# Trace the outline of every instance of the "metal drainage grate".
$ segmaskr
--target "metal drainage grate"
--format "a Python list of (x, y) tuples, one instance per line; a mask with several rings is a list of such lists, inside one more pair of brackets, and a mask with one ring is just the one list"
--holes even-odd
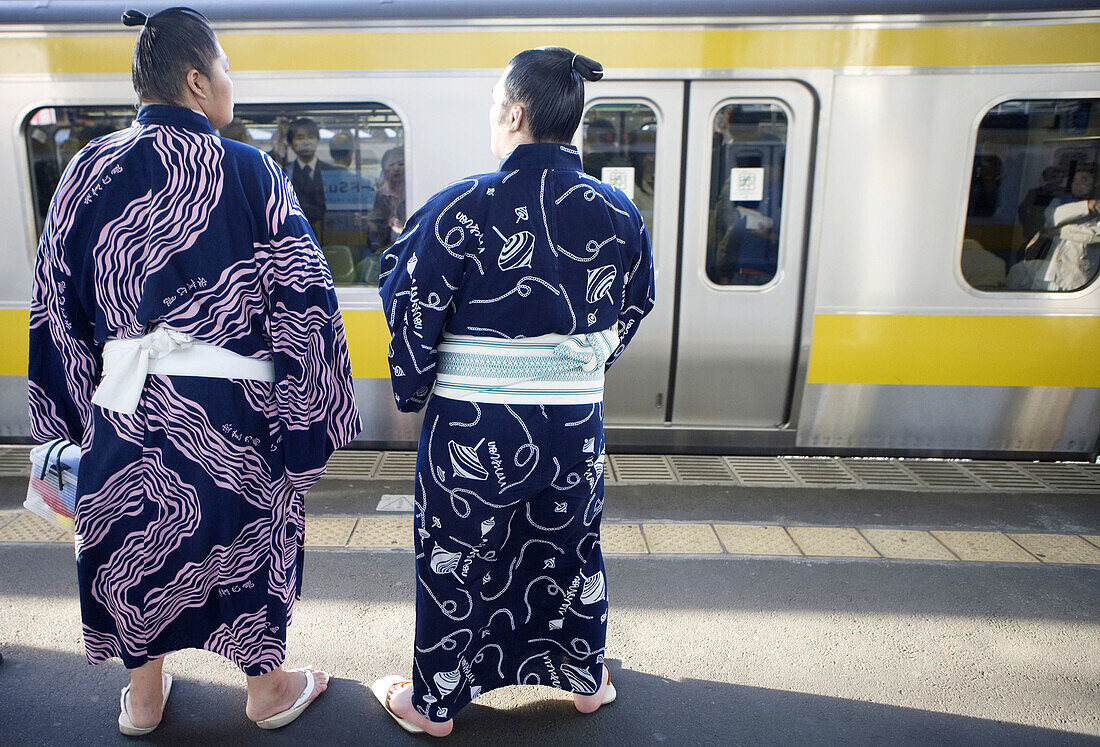
[(416, 452), (397, 452), (389, 451), (383, 453), (379, 464), (373, 477), (380, 479), (404, 479), (411, 480), (415, 478)]
[(679, 481), (690, 482), (733, 483), (733, 476), (723, 459), (717, 456), (697, 456), (678, 455), (668, 457)]
[(787, 466), (804, 485), (815, 487), (853, 487), (858, 486), (858, 482), (841, 464), (838, 460), (831, 458), (789, 458), (785, 460)]
[(995, 490), (1014, 491), (1047, 490), (1047, 486), (1043, 483), (1007, 462), (976, 462), (964, 463), (963, 467), (967, 472)]
[(612, 455), (611, 459), (618, 482), (676, 482), (676, 477), (667, 457), (656, 455)]
[(0, 448), (0, 476), (28, 476), (30, 469), (29, 453), (32, 446), (9, 446)]
[(1019, 465), (1021, 469), (1030, 475), (1040, 480), (1052, 489), (1061, 492), (1092, 492), (1100, 489), (1100, 472), (1095, 477), (1089, 474), (1077, 465), (1054, 463), (1026, 463)]
[(785, 460), (773, 457), (724, 457), (725, 462), (741, 484), (748, 486), (789, 486), (796, 487), (800, 484), (797, 478), (785, 465)]
[(942, 461), (919, 461), (907, 460), (899, 463), (925, 486), (935, 490), (965, 490), (982, 489), (984, 485), (965, 471), (957, 463)]
[(1100, 485), (1100, 464), (1082, 464), (1080, 465), (1072, 465), (1079, 471), (1097, 481), (1098, 485)]
[(374, 451), (352, 450), (341, 450), (334, 453), (329, 460), (326, 474), (330, 477), (367, 479), (372, 478), (382, 458), (382, 453)]
[(854, 475), (863, 487), (876, 488), (890, 488), (904, 490), (911, 490), (923, 488), (921, 484), (915, 477), (900, 466), (895, 459), (846, 459), (842, 461), (846, 469)]

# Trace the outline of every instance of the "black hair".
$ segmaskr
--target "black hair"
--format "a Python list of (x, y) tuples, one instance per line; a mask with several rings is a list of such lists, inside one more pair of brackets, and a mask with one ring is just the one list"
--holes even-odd
[(598, 62), (563, 47), (544, 47), (520, 52), (509, 63), (504, 82), (505, 110), (516, 102), (524, 106), (531, 137), (537, 142), (570, 142), (580, 122), (584, 99), (584, 80), (597, 81), (603, 77), (603, 68)]
[(134, 50), (132, 65), (133, 87), (142, 101), (181, 105), (185, 100), (186, 85), (184, 78), (189, 69), (195, 69), (207, 76), (211, 72), (211, 63), (220, 55), (217, 38), (206, 17), (191, 8), (173, 7), (148, 16), (136, 10), (126, 10), (122, 16), (122, 23), (127, 26), (142, 26)]
[(344, 130), (335, 134), (329, 141), (329, 152), (334, 159), (351, 156), (353, 148), (353, 139), (351, 135)]
[(287, 134), (287, 141), (292, 143), (296, 136), (295, 135), (296, 130), (306, 130), (305, 134), (319, 139), (319, 127), (313, 119), (306, 117), (302, 117), (292, 121), (288, 127)]
[(396, 146), (385, 151), (380, 161), (380, 164), (383, 170), (384, 170), (391, 161), (396, 158), (404, 158), (404, 150), (403, 146)]

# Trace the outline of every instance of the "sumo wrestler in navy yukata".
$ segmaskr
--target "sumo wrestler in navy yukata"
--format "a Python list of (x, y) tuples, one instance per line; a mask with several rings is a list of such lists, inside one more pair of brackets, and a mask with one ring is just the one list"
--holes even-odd
[(580, 120), (584, 79), (598, 79), (598, 64), (559, 47), (518, 54), (495, 89), (491, 121), (494, 153), (503, 158), (497, 171), (462, 179), (439, 192), (409, 219), (404, 233), (382, 259), (381, 294), (393, 338), (388, 352), (396, 403), (401, 411), (425, 410), (415, 477), (416, 632), (411, 683), (395, 676), (375, 683), (376, 695), (406, 729), (446, 734), (455, 713), (480, 694), (506, 685), (543, 684), (574, 692), (579, 710), (590, 711), (615, 697), (604, 662), (608, 610), (607, 583), (600, 546), (604, 458), (602, 394), (605, 371), (623, 351), (653, 303), (653, 271), (649, 237), (638, 210), (622, 192), (583, 173), (578, 151), (568, 143)]

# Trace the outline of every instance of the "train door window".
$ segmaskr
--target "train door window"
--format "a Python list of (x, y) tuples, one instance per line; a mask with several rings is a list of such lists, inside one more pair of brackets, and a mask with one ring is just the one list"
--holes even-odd
[(651, 107), (640, 103), (606, 103), (593, 105), (584, 116), (582, 143), (582, 165), (587, 174), (622, 189), (634, 202), (642, 216), (651, 236), (654, 232), (653, 221), (657, 131), (658, 127), (656, 114)]
[(1063, 292), (1079, 290), (1094, 281), (1100, 268), (1100, 210), (1098, 206), (1097, 164), (1100, 160), (1100, 99), (1008, 100), (989, 111), (979, 125), (969, 188), (968, 207), (960, 260), (962, 275), (969, 285), (983, 291), (1028, 291)]
[[(328, 262), (336, 285), (377, 285), (380, 252), (393, 242), (405, 225), (406, 209), (404, 127), (396, 112), (380, 103), (347, 105), (236, 105), (234, 120), (219, 131), (221, 135), (256, 147), (271, 156), (285, 170)], [(31, 165), (32, 190), (37, 227), (41, 231), (46, 210), (66, 162), (90, 139), (129, 126), (135, 114), (133, 106), (43, 108), (31, 113), (24, 128)]]
[(787, 113), (775, 102), (739, 102), (722, 106), (714, 116), (712, 137), (706, 270), (709, 280), (718, 285), (763, 285), (774, 279), (777, 269), (782, 206), (784, 166), (788, 126)]

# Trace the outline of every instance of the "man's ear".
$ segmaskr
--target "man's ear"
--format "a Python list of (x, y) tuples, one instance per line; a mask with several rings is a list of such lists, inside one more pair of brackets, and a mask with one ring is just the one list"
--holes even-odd
[(206, 87), (207, 82), (201, 72), (192, 67), (186, 74), (185, 80), (188, 91), (196, 98), (200, 100), (206, 100), (208, 97)]
[(509, 117), (508, 128), (509, 132), (519, 132), (524, 128), (525, 124), (526, 114), (525, 110), (521, 104), (515, 103), (510, 108), (508, 116)]

